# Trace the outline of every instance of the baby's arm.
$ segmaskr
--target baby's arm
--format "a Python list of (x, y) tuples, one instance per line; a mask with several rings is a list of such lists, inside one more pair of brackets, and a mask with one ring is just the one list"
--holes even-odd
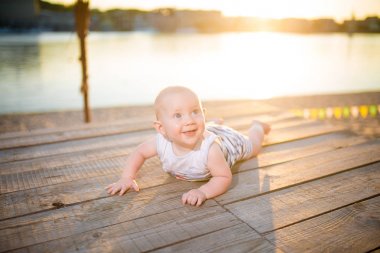
[(119, 192), (120, 196), (124, 194), (129, 188), (133, 188), (135, 191), (139, 191), (139, 188), (135, 180), (138, 171), (145, 161), (147, 159), (157, 154), (156, 145), (156, 140), (157, 139), (153, 138), (146, 141), (141, 144), (128, 156), (125, 167), (123, 171), (120, 179), (116, 182), (107, 186), (106, 189), (109, 194), (113, 195)]
[(210, 148), (208, 156), (208, 167), (210, 170), (212, 177), (208, 182), (197, 189), (193, 189), (183, 195), (182, 200), (183, 204), (187, 204), (199, 206), (206, 200), (220, 195), (226, 192), (231, 183), (232, 179), (232, 175), (231, 170), (225, 159), (224, 155), (218, 144), (214, 143)]

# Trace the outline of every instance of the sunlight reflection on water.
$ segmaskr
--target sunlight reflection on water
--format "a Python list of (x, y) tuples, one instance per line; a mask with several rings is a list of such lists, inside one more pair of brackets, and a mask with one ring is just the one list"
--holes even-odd
[[(331, 34), (307, 35), (276, 33), (232, 33), (210, 34), (161, 34), (134, 32), (132, 33), (91, 33), (88, 39), (90, 102), (93, 107), (116, 106), (152, 103), (157, 92), (166, 85), (187, 85), (199, 93), (202, 99), (228, 99), (251, 98), (258, 99), (279, 96), (350, 92), (380, 90), (380, 76), (377, 71), (380, 64), (380, 35), (357, 35), (350, 37), (344, 34)], [(75, 33), (43, 33), (23, 35), (0, 35), (0, 113), (79, 109), (82, 105), (82, 100), (79, 90), (81, 74), (78, 59), (78, 47)]]

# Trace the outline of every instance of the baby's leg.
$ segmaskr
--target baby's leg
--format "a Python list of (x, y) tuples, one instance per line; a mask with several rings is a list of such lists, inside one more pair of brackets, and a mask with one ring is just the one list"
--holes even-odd
[(207, 122), (208, 123), (214, 124), (221, 125), (224, 123), (224, 119), (222, 118), (210, 118), (212, 119), (208, 119)]
[(262, 147), (262, 143), (264, 139), (264, 135), (268, 134), (270, 132), (271, 128), (268, 124), (260, 122), (261, 121), (253, 121), (251, 126), (248, 132), (248, 136), (250, 140), (252, 143), (252, 157), (257, 156), (259, 152), (260, 152)]

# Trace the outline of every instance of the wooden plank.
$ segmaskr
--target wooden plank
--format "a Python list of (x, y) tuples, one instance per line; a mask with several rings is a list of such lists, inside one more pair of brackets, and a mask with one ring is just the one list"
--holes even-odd
[[(81, 121), (75, 122), (72, 124), (63, 126), (59, 126), (52, 128), (43, 128), (31, 129), (27, 131), (9, 132), (0, 133), (0, 140), (12, 138), (20, 138), (28, 136), (33, 136), (51, 134), (68, 131), (77, 130), (86, 130), (94, 128), (99, 128), (104, 127), (110, 124), (129, 124), (137, 120), (137, 122), (142, 118), (146, 117), (147, 119), (154, 118), (154, 110), (152, 104), (147, 106), (131, 106), (123, 108), (115, 109), (117, 108), (110, 108), (100, 109), (101, 113), (107, 115), (108, 113), (116, 115), (120, 117), (116, 120), (110, 117), (101, 121), (94, 118), (94, 122), (88, 123), (84, 123)], [(75, 116), (76, 112), (63, 112), (63, 116), (57, 115), (54, 113), (45, 113), (34, 115), (23, 115), (26, 122), (37, 121), (43, 120), (47, 117), (51, 116), (53, 120), (58, 116), (58, 120), (60, 120), (67, 115), (70, 117), (81, 117), (81, 115), (76, 115)]]
[(35, 134), (26, 135), (21, 137), (17, 137), (2, 139), (0, 143), (0, 150), (13, 148), (20, 147), (25, 147), (44, 144), (84, 139), (104, 136), (111, 135), (117, 135), (137, 131), (152, 130), (152, 125), (153, 117), (149, 117), (150, 120), (144, 118), (140, 119), (131, 119), (131, 121), (125, 124), (116, 123), (103, 126), (104, 127), (95, 127), (87, 129), (77, 129), (63, 130), (63, 131), (37, 135)]
[(24, 148), (19, 148), (7, 150), (0, 151), (0, 163), (4, 163), (22, 160), (32, 159), (40, 157), (44, 157), (68, 153), (72, 153), (82, 151), (98, 149), (102, 149), (111, 148), (120, 145), (136, 145), (142, 141), (154, 135), (153, 129), (148, 131), (135, 132), (118, 135), (106, 136), (93, 138), (89, 139), (79, 140), (49, 144), (33, 146)]
[[(49, 128), (35, 129), (28, 131), (0, 133), (0, 141), (2, 140), (14, 138), (22, 138), (32, 136), (55, 134), (59, 135), (65, 132), (89, 130), (90, 132), (94, 129), (107, 128), (115, 126), (128, 125), (132, 126), (136, 123), (147, 122), (150, 126), (155, 117), (153, 105), (142, 106), (130, 106), (116, 110), (116, 114), (122, 115), (121, 119), (104, 122), (92, 122), (89, 124), (78, 124), (73, 126)], [(234, 117), (240, 115), (230, 109), (233, 108), (231, 107), (244, 109), (241, 115), (254, 114), (252, 115), (267, 113), (278, 112), (277, 108), (260, 101), (238, 100), (231, 100), (227, 101), (204, 101), (203, 103), (207, 110), (207, 115), (211, 117), (221, 117), (220, 113), (227, 117)], [(38, 120), (45, 117), (45, 115), (32, 115), (33, 120)], [(115, 113), (115, 109), (111, 109), (111, 113)], [(106, 111), (109, 109), (99, 109), (102, 111)]]
[(290, 161), (313, 155), (330, 151), (366, 142), (367, 140), (365, 137), (355, 136), (348, 132), (335, 132), (327, 134), (315, 136), (310, 138), (301, 139), (297, 140), (264, 147), (260, 154), (255, 158), (242, 162), (238, 163), (234, 166), (233, 171), (244, 171)]
[[(79, 164), (96, 159), (98, 160), (127, 155), (131, 150), (135, 148), (136, 144), (119, 144), (106, 149), (103, 148), (91, 150), (80, 151), (73, 153), (53, 155), (48, 157), (41, 157), (30, 160), (24, 160), (5, 163), (0, 165), (0, 175), (43, 169), (54, 168), (59, 166)], [(337, 133), (328, 134), (299, 140), (288, 143), (266, 147), (262, 151), (261, 155), (259, 155), (261, 165), (265, 160), (270, 162), (279, 157), (283, 157), (281, 161), (293, 160), (296, 153), (300, 158), (305, 148), (307, 148), (311, 152), (321, 150), (320, 152), (325, 151), (322, 149), (330, 150), (330, 148), (337, 148), (343, 146), (352, 145), (352, 143), (358, 143), (364, 139), (364, 137), (352, 137), (352, 133), (346, 132), (335, 132)], [(320, 142), (317, 146), (313, 146), (316, 142)], [(245, 162), (245, 166), (250, 166), (249, 163)], [(335, 139), (336, 143), (332, 140)], [(243, 168), (244, 166), (239, 166)]]
[[(149, 130), (147, 131), (135, 132), (117, 135), (98, 137), (89, 139), (64, 142), (21, 148), (0, 151), (0, 163), (3, 163), (49, 156), (95, 149), (107, 148), (128, 143), (129, 144), (136, 144), (154, 134), (154, 130)], [(271, 145), (277, 143), (310, 137), (341, 130), (345, 128), (340, 126), (336, 127), (327, 125), (317, 122), (310, 123), (301, 121), (300, 124), (295, 127), (280, 129), (273, 129), (269, 137), (264, 143), (266, 145)]]
[[(134, 252), (158, 250), (165, 251), (199, 247), (206, 250), (226, 246), (225, 252), (251, 250), (256, 245), (261, 250), (275, 251), (274, 244), (262, 239), (252, 239), (258, 236), (252, 229), (211, 199), (201, 208), (183, 207), (180, 202), (181, 194), (191, 188), (196, 187), (201, 183), (178, 182), (163, 173), (156, 160), (142, 169), (140, 185), (143, 190), (139, 193), (130, 192), (124, 197), (109, 197), (102, 188), (117, 178), (125, 157), (121, 155), (123, 149), (129, 151), (143, 134), (137, 132), (135, 141), (129, 138), (125, 141), (118, 144), (118, 139), (113, 136), (106, 136), (95, 141), (91, 138), (84, 140), (83, 145), (77, 149), (69, 149), (70, 144), (76, 146), (76, 142), (62, 142), (55, 146), (49, 145), (34, 146), (32, 160), (3, 163), (0, 167), (0, 171), (6, 171), (1, 178), (1, 187), (9, 188), (18, 191), (0, 195), (0, 201), (7, 209), (0, 209), (0, 252), (5, 244), (9, 250), (21, 252), (93, 251)], [(237, 168), (239, 174), (234, 176), (234, 184), (238, 178), (245, 186), (241, 187), (241, 191), (249, 191), (249, 180), (243, 177), (257, 171), (268, 173), (255, 182), (262, 185), (255, 195), (239, 196), (230, 206), (278, 193), (291, 189), (299, 189), (315, 183), (315, 187), (309, 195), (327, 206), (321, 205), (320, 209), (331, 210), (350, 202), (349, 193), (355, 194), (364, 183), (357, 180), (358, 176), (351, 182), (348, 177), (344, 179), (347, 185), (339, 182), (344, 174), (360, 171), (353, 168), (377, 159), (372, 157), (380, 157), (378, 141), (355, 146), (352, 151), (347, 147), (366, 141), (361, 137), (356, 137), (325, 125), (318, 122), (309, 122), (288, 117), (279, 120), (273, 115), (274, 129), (261, 155)], [(322, 216), (315, 216), (327, 212), (319, 210), (305, 218), (295, 218), (289, 215), (295, 221), (275, 228), (281, 230)], [(229, 119), (244, 130), (251, 117), (246, 116), (251, 108), (238, 117)], [(314, 180), (325, 182), (330, 177), (336, 178), (336, 189), (326, 183), (325, 188), (314, 194), (315, 189), (319, 189)], [(329, 185), (335, 192), (343, 191), (347, 197), (333, 207), (336, 195), (328, 194)], [(102, 152), (103, 146), (100, 140), (108, 142), (107, 152)], [(378, 189), (378, 184), (371, 181), (365, 186)], [(349, 183), (359, 184), (346, 192), (344, 188), (350, 188)], [(366, 198), (368, 192), (364, 191), (357, 198)], [(339, 161), (333, 161), (333, 157), (343, 160), (343, 170)], [(8, 150), (18, 155), (21, 149)], [(297, 160), (274, 166), (270, 166), (276, 163), (283, 162)], [(63, 162), (64, 158), (72, 159), (71, 162)], [(307, 210), (307, 201), (301, 207)], [(239, 231), (244, 237), (236, 237)], [(373, 170), (371, 176), (378, 178)], [(303, 161), (304, 167), (296, 161)], [(327, 199), (317, 199), (323, 195)], [(295, 196), (289, 193), (288, 198)], [(255, 169), (260, 164), (260, 170)], [(288, 167), (295, 166), (294, 170)]]
[[(269, 124), (273, 125), (272, 129), (280, 129), (285, 128), (294, 127), (300, 124), (300, 122), (307, 123), (313, 123), (318, 122), (318, 124), (322, 123), (314, 120), (304, 119), (299, 117), (293, 116), (295, 115), (288, 113), (286, 113), (284, 114), (288, 116), (288, 118), (284, 118), (280, 120), (277, 120), (278, 117), (276, 115), (276, 120), (270, 121), (269, 120)], [(264, 120), (263, 120), (263, 122), (268, 122)]]
[[(131, 117), (127, 120), (114, 122), (105, 124), (93, 124), (73, 127), (53, 129), (36, 130), (28, 133), (20, 133), (0, 134), (0, 149), (8, 149), (18, 147), (24, 147), (66, 141), (97, 137), (109, 135), (121, 134), (133, 131), (150, 130), (155, 117), (153, 108), (150, 105), (149, 110), (145, 109), (145, 112)], [(220, 111), (218, 118), (219, 117), (227, 117), (236, 116), (236, 112), (232, 114), (232, 108), (240, 108), (240, 111), (244, 111), (243, 115), (249, 114), (252, 118), (252, 113), (265, 112), (274, 112), (273, 106), (263, 105), (258, 106), (262, 109), (255, 108), (247, 111), (245, 106), (251, 106), (252, 102), (243, 102), (226, 104), (219, 106), (215, 106), (214, 110), (215, 112)], [(137, 111), (141, 111), (140, 107)], [(258, 104), (254, 102), (255, 105)]]
[(19, 173), (30, 171), (45, 170), (50, 170), (58, 167), (62, 167), (66, 166), (66, 168), (73, 166), (77, 167), (81, 164), (94, 162), (96, 160), (107, 160), (124, 159), (121, 157), (126, 157), (134, 148), (135, 150), (136, 145), (117, 145), (117, 146), (105, 149), (98, 149), (87, 151), (79, 151), (74, 153), (62, 154), (55, 155), (47, 157), (41, 157), (28, 160), (24, 160), (0, 164), (0, 175), (14, 174)]
[[(55, 203), (65, 206), (77, 204), (95, 199), (109, 197), (104, 188), (109, 184), (116, 181), (122, 172), (120, 168), (117, 173), (95, 177), (91, 177), (80, 180), (74, 180), (63, 183), (57, 183), (42, 187), (36, 187), (26, 190), (7, 193), (0, 195), (0, 202), (5, 204), (0, 211), (0, 220), (48, 210), (55, 209)], [(161, 167), (153, 164), (158, 164), (158, 159), (153, 159), (141, 169), (138, 175), (137, 180), (141, 190), (145, 190), (149, 188), (176, 182), (179, 182), (175, 178), (162, 171)]]
[[(97, 152), (105, 152), (109, 153), (112, 149), (117, 148), (119, 149), (125, 146), (133, 146), (152, 135), (154, 132), (152, 129), (148, 131), (140, 131), (140, 134), (136, 133), (132, 133), (106, 137), (107, 136), (85, 140), (51, 144), (46, 146), (39, 145), (35, 147), (12, 149), (14, 150), (0, 151), (0, 162), (12, 162), (20, 160), (22, 161), (28, 159), (33, 159), (34, 164), (38, 158), (49, 156), (66, 156), (65, 160), (70, 159), (75, 163), (76, 158), (74, 160), (72, 152), (83, 152), (79, 155), (82, 159), (85, 155), (84, 152), (88, 153), (92, 151)], [(252, 120), (251, 117), (245, 120), (247, 127)], [(297, 124), (303, 124), (298, 119)], [(10, 166), (14, 169), (14, 163)], [(288, 115), (284, 116), (288, 118)], [(97, 145), (94, 143), (100, 143)], [(71, 148), (75, 146), (75, 149)]]
[(96, 160), (88, 163), (70, 166), (57, 167), (52, 169), (44, 170), (28, 171), (19, 173), (0, 175), (1, 180), (0, 191), (3, 195), (3, 193), (11, 192), (56, 184), (73, 181), (85, 178), (89, 178), (102, 176), (110, 174), (114, 174), (121, 173), (124, 158), (120, 158), (118, 159)]
[(380, 194), (380, 163), (376, 163), (367, 166), (310, 182), (260, 196), (228, 205), (224, 206), (229, 210), (250, 226), (260, 233), (264, 233), (297, 223), (302, 221), (354, 203)]
[(220, 117), (224, 118), (231, 117), (241, 117), (249, 115), (268, 114), (278, 112), (280, 111), (278, 107), (274, 106), (258, 101), (246, 100), (248, 101), (233, 101), (233, 103), (229, 103), (232, 101), (224, 101), (217, 106), (214, 104), (204, 103), (204, 107), (206, 110), (206, 117)]
[[(78, 124), (73, 126), (52, 128), (34, 129), (27, 132), (26, 131), (16, 132), (10, 132), (0, 133), (0, 140), (3, 140), (13, 138), (21, 138), (31, 136), (35, 136), (51, 134), (59, 134), (63, 132), (68, 132), (81, 130), (89, 130), (109, 127), (111, 125), (133, 125), (134, 122), (139, 122), (144, 121), (151, 123), (154, 118), (155, 118), (153, 105), (146, 106), (138, 106), (128, 107), (124, 108), (122, 112), (117, 113), (121, 113), (124, 119), (105, 122), (93, 122), (89, 124)], [(224, 112), (228, 107), (235, 106), (244, 108), (247, 106), (244, 106), (252, 103), (248, 101), (205, 101), (204, 104), (208, 109), (209, 107), (208, 113), (210, 113), (210, 108), (213, 113), (209, 116), (218, 117), (218, 111)], [(37, 120), (41, 118), (37, 114), (34, 118)], [(260, 110), (253, 110), (250, 112), (260, 112)], [(265, 105), (261, 107), (264, 109), (267, 106)], [(226, 114), (228, 116), (232, 116), (234, 115)], [(42, 117), (46, 117), (44, 114)], [(265, 112), (269, 110), (264, 110)]]
[(264, 141), (264, 145), (271, 145), (304, 138), (320, 135), (333, 132), (340, 131), (346, 129), (345, 127), (341, 125), (337, 126), (337, 125), (324, 124), (320, 122), (306, 122), (305, 124), (292, 127), (288, 127), (283, 129), (273, 129)]
[[(177, 226), (188, 226), (185, 234), (189, 235), (187, 239), (203, 234), (209, 233), (238, 223), (238, 220), (224, 209), (215, 205), (215, 201), (211, 200), (207, 201), (202, 208), (183, 206), (181, 202), (182, 194), (192, 188), (199, 187), (200, 183), (192, 183), (182, 181), (142, 190), (138, 193), (130, 192), (122, 197), (117, 196), (97, 199), (79, 204), (48, 211), (0, 221), (0, 243), (2, 247), (1, 251), (16, 249), (68, 237), (72, 239), (79, 238), (82, 233), (90, 231), (91, 236), (95, 229), (103, 228), (108, 229), (114, 225), (118, 225), (111, 236), (127, 234), (124, 230), (125, 222), (132, 221), (127, 227), (134, 227), (136, 223), (143, 222), (145, 226), (137, 225), (149, 231), (138, 234), (140, 238), (158, 232), (155, 228), (170, 222), (171, 226), (167, 226), (161, 231), (169, 231)], [(176, 216), (182, 216), (183, 220), (179, 221), (174, 218), (175, 212), (180, 213)], [(155, 215), (169, 217), (165, 221)], [(198, 217), (198, 213), (207, 217)], [(165, 245), (153, 245), (160, 248)], [(210, 221), (206, 223), (208, 216)], [(84, 240), (86, 246), (88, 241)], [(159, 239), (156, 243), (160, 243)]]
[[(100, 152), (114, 153), (113, 149), (120, 149), (125, 146), (132, 146), (134, 147), (143, 140), (153, 135), (153, 132), (148, 133), (136, 134), (130, 134), (122, 136), (114, 136), (107, 138), (101, 137), (94, 139), (83, 141), (84, 140), (65, 143), (51, 144), (40, 146), (32, 147), (0, 152), (0, 161), (6, 164), (0, 164), (0, 174), (8, 174), (10, 167), (12, 172), (21, 171), (16, 169), (18, 164), (10, 164), (10, 162), (20, 161), (24, 161), (28, 159), (34, 159), (26, 163), (32, 162), (33, 166), (24, 166), (21, 162), (22, 171), (30, 170), (34, 170), (34, 168), (40, 168), (39, 164), (45, 167), (49, 164), (49, 167), (53, 167), (50, 164), (55, 161), (50, 156), (63, 156), (63, 161), (67, 164), (74, 164), (79, 162), (77, 161), (82, 161), (86, 156), (86, 152), (90, 154), (88, 155), (93, 157), (90, 151), (92, 150), (95, 152), (100, 150)], [(75, 157), (73, 153), (83, 151), (82, 153), (78, 154), (79, 158)], [(42, 157), (42, 160), (37, 160)], [(65, 156), (62, 154), (68, 154)], [(49, 158), (45, 157), (49, 156)]]
[[(41, 209), (41, 205), (31, 205), (27, 203), (39, 203), (38, 199), (34, 200), (36, 193), (33, 189), (37, 188), (38, 191), (41, 186), (49, 186), (49, 191), (52, 197), (44, 196), (45, 202), (50, 203), (56, 202), (56, 196), (62, 196), (65, 187), (72, 188), (75, 181), (80, 180), (79, 186), (83, 186), (83, 188), (76, 186), (76, 193), (82, 196), (87, 196), (89, 188), (94, 192), (100, 192), (97, 188), (88, 186), (98, 181), (97, 177), (106, 177), (114, 178), (115, 175), (119, 175), (125, 162), (126, 156), (98, 161), (90, 161), (80, 164), (66, 165), (54, 167), (55, 162), (54, 159), (50, 159), (45, 162), (41, 161), (41, 166), (44, 165), (47, 167), (32, 166), (34, 163), (28, 167), (26, 162), (25, 167), (31, 169), (35, 169), (38, 171), (31, 171), (27, 170), (21, 173), (18, 169), (25, 169), (14, 166), (10, 166), (0, 178), (1, 183), (0, 192), (7, 195), (0, 196), (0, 200), (6, 201), (10, 203), (9, 199), (15, 200), (20, 199), (22, 194), (26, 195), (30, 201), (26, 202), (22, 201), (16, 201), (17, 205), (28, 205), (28, 208), (17, 208), (17, 210), (30, 210), (37, 211)], [(296, 141), (293, 146), (298, 147), (287, 152), (281, 151), (282, 146), (287, 144), (281, 144), (280, 151), (276, 152), (276, 149), (268, 147), (271, 152), (264, 151), (259, 157), (245, 162), (235, 167), (232, 172), (242, 171), (257, 168), (258, 164), (261, 166), (266, 166), (326, 151), (349, 145), (354, 145), (363, 141), (361, 137), (351, 137), (346, 133), (337, 133), (324, 136), (314, 137), (308, 140), (304, 140)], [(147, 178), (156, 178), (158, 183), (162, 181), (157, 179), (163, 177), (159, 159), (152, 159), (145, 164), (144, 168), (139, 174), (139, 180), (145, 180), (146, 171), (151, 174)], [(68, 195), (64, 194), (64, 198), (68, 204), (76, 203), (77, 199), (76, 195), (72, 198)], [(74, 156), (73, 159), (67, 159), (68, 163), (74, 160), (81, 160)], [(42, 210), (47, 208), (51, 205), (44, 203)], [(21, 215), (20, 212), (11, 212), (7, 211), (6, 213), (14, 213), (14, 215)], [(304, 146), (308, 144), (316, 144), (311, 148)], [(27, 184), (24, 184), (25, 181), (31, 181)], [(148, 186), (153, 184), (145, 182)], [(8, 207), (13, 209), (12, 205)], [(95, 153), (92, 157), (96, 157)], [(8, 175), (11, 173), (16, 175)], [(109, 179), (109, 182), (114, 179)], [(40, 192), (39, 195), (44, 194)]]
[(257, 115), (250, 115), (242, 117), (232, 117), (224, 119), (224, 125), (232, 127), (238, 130), (247, 130), (251, 125), (253, 120), (265, 122), (271, 125), (275, 129), (284, 128), (306, 123), (311, 121), (299, 118), (288, 112), (282, 112), (280, 113), (271, 114)]
[[(120, 158), (115, 158), (103, 160), (96, 160), (78, 165), (57, 167), (52, 169), (31, 171), (19, 173), (1, 175), (0, 178), (1, 185), (0, 186), (0, 193), (4, 193), (17, 191), (58, 184), (66, 182), (76, 181), (82, 179), (87, 179), (95, 177), (99, 177), (109, 175), (120, 175), (123, 167), (125, 163), (126, 157), (118, 157)], [(149, 160), (145, 163), (146, 169), (142, 170), (140, 174), (142, 177), (147, 169), (153, 175), (157, 172), (162, 173), (159, 160), (155, 158)]]
[[(52, 203), (56, 203), (60, 202), (68, 205), (92, 199), (95, 196), (103, 196), (104, 192), (103, 187), (117, 179), (125, 162), (125, 157), (121, 157), (115, 159), (86, 162), (80, 166), (76, 165), (64, 165), (63, 167), (49, 168), (45, 170), (53, 170), (49, 177), (55, 177), (54, 181), (45, 179), (47, 172), (42, 168), (38, 171), (31, 173), (19, 173), (17, 177), (9, 176), (0, 176), (3, 182), (0, 187), (0, 192), (4, 193), (0, 197), (0, 202), (7, 203), (0, 215), (0, 219), (23, 215), (29, 212), (36, 212), (53, 208)], [(360, 137), (353, 137), (348, 133), (342, 132), (300, 140), (292, 143), (293, 149), (288, 148), (288, 143), (267, 147), (269, 153), (264, 149), (262, 155), (249, 161), (244, 162), (240, 166), (233, 169), (234, 173), (255, 168), (260, 164), (260, 166), (266, 166), (323, 152), (336, 149), (345, 146), (353, 145), (365, 141)], [(166, 182), (170, 182), (174, 179), (162, 171), (159, 160), (157, 158), (148, 160), (138, 175), (138, 181), (141, 188), (151, 187)], [(15, 179), (18, 180), (22, 179), (34, 182), (26, 185), (18, 181), (14, 182)], [(75, 171), (75, 178), (70, 171)], [(88, 173), (88, 168), (91, 168), (91, 174)], [(12, 168), (17, 172), (17, 167)], [(284, 152), (284, 148), (290, 150)], [(280, 147), (277, 152), (276, 146)], [(308, 143), (313, 148), (309, 148)], [(79, 159), (74, 156), (74, 160)]]
[(380, 160), (380, 141), (371, 141), (364, 144), (357, 145), (311, 156), (277, 165), (271, 166), (265, 168), (242, 172), (233, 176), (233, 180), (232, 185), (228, 192), (216, 198), (218, 202), (224, 205), (230, 203), (263, 194), (267, 192), (289, 187), (298, 184), (324, 177), (348, 170), (357, 167), (376, 162)]
[[(200, 208), (182, 207), (153, 215), (104, 227), (58, 239), (41, 243), (36, 245), (31, 245), (26, 248), (29, 252), (71, 252), (75, 251), (96, 252), (144, 252), (149, 251), (206, 234), (243, 224), (233, 216), (218, 206), (210, 206), (207, 208)], [(269, 244), (265, 239), (260, 240)]]
[(225, 252), (227, 253), (232, 252), (236, 253), (243, 252), (266, 252), (270, 253), (279, 252), (283, 252), (261, 237), (248, 226), (245, 224), (240, 224), (235, 226), (224, 229), (199, 237), (179, 243), (154, 251), (155, 252), (200, 252)]
[[(0, 151), (3, 144), (5, 150), (7, 148), (19, 148), (18, 151), (14, 149), (10, 151), (4, 150), (0, 152), (0, 162), (7, 162), (19, 159), (27, 159), (20, 154), (25, 149), (30, 156), (30, 151), (34, 151), (33, 147), (24, 148), (30, 146), (38, 146), (35, 150), (40, 150), (43, 144), (50, 144), (51, 149), (55, 151), (55, 153), (50, 153), (46, 154), (42, 153), (43, 155), (56, 154), (60, 147), (59, 142), (72, 143), (72, 146), (78, 146), (76, 143), (80, 146), (84, 145), (85, 141), (79, 142), (68, 142), (85, 139), (92, 139), (102, 140), (106, 143), (108, 139), (117, 141), (114, 145), (120, 145), (121, 141), (126, 137), (123, 136), (135, 136), (138, 129), (141, 134), (141, 138), (144, 139), (146, 134), (153, 130), (151, 122), (147, 123), (150, 127), (138, 127), (142, 124), (137, 123), (130, 126), (130, 122), (127, 124), (117, 125), (120, 123), (104, 126), (99, 129), (72, 130), (65, 132), (56, 132), (44, 135), (32, 135), (2, 140), (0, 144)], [(283, 113), (276, 116), (260, 115), (256, 118), (263, 121), (274, 122), (274, 127), (276, 127), (276, 121), (286, 120), (290, 117), (295, 118), (287, 113)], [(253, 116), (248, 117), (242, 118), (236, 122), (232, 121), (230, 126), (239, 129), (249, 128)], [(293, 125), (305, 122), (298, 119), (293, 121)], [(8, 161), (3, 156), (9, 156)], [(119, 135), (120, 139), (116, 139)], [(125, 135), (129, 133), (132, 135)], [(22, 156), (19, 158), (16, 156)]]
[(380, 197), (375, 197), (334, 211), (282, 229), (276, 230), (265, 237), (278, 247), (287, 252), (365, 252), (374, 249), (380, 245)]
[[(256, 158), (236, 165), (234, 169), (237, 168), (241, 171), (258, 167), (258, 165), (265, 166), (291, 160), (309, 155), (318, 153), (360, 143), (366, 140), (362, 137), (354, 137), (350, 133), (341, 133), (329, 134), (325, 136), (319, 136), (300, 140), (290, 143), (291, 147), (286, 144), (277, 145), (264, 148), (261, 154)], [(78, 173), (82, 167), (78, 165), (88, 163), (91, 168), (94, 160), (114, 160), (123, 159), (120, 157), (127, 155), (135, 146), (131, 146), (117, 146), (113, 148), (89, 151), (78, 152), (74, 154), (67, 154), (44, 158), (46, 157), (14, 162), (0, 165), (0, 175), (15, 174), (30, 171), (39, 170), (35, 173), (45, 173), (44, 170), (58, 169), (57, 167), (64, 167), (68, 169), (73, 166)], [(24, 177), (21, 173), (18, 177)]]

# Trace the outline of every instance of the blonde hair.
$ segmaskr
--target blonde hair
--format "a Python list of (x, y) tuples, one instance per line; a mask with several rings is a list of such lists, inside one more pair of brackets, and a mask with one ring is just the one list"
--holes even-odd
[(154, 105), (155, 112), (157, 120), (158, 118), (159, 120), (160, 111), (162, 108), (163, 103), (167, 101), (166, 100), (165, 98), (169, 95), (182, 93), (186, 93), (191, 94), (197, 98), (199, 102), (199, 100), (198, 96), (195, 92), (188, 88), (183, 86), (169, 86), (160, 91), (155, 100)]

